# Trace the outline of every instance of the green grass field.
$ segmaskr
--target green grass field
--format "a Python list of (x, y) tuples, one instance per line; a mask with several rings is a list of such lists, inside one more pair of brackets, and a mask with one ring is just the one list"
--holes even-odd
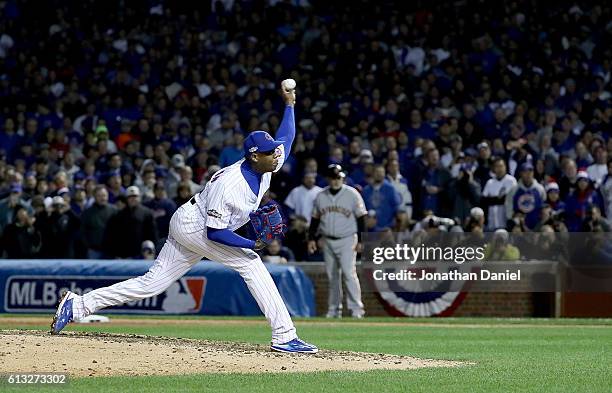
[[(9, 391), (128, 392), (136, 391), (169, 393), (176, 392), (449, 392), (612, 392), (612, 320), (576, 319), (547, 320), (513, 319), (413, 319), (367, 318), (361, 321), (346, 320), (305, 319), (296, 321), (300, 336), (324, 349), (330, 349), (408, 355), (416, 357), (468, 361), (476, 364), (457, 368), (441, 368), (404, 371), (330, 372), (291, 374), (210, 374), (178, 376), (90, 378), (72, 379), (68, 385), (60, 388), (18, 387)], [(124, 326), (102, 325), (70, 326), (71, 330), (97, 331), (258, 343), (263, 344), (269, 341), (269, 328), (262, 318), (260, 323), (242, 324), (230, 323), (204, 327), (186, 324), (179, 326)], [(48, 330), (48, 326), (33, 326), (29, 324), (7, 323), (0, 315), (0, 329), (39, 329)], [(223, 321), (231, 318), (214, 318)], [(4, 356), (1, 361), (11, 361)]]

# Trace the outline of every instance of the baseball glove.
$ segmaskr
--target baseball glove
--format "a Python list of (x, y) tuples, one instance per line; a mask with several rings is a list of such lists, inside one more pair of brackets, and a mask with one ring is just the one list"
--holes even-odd
[(257, 239), (262, 241), (267, 246), (275, 239), (282, 239), (287, 230), (287, 228), (283, 221), (278, 205), (273, 204), (262, 207), (250, 214), (250, 219), (255, 231), (257, 234)]

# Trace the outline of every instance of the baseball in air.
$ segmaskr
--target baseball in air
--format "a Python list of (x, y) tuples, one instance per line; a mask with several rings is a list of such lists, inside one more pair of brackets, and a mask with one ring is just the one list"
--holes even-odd
[(286, 79), (281, 82), (281, 88), (282, 86), (283, 90), (288, 91), (295, 89), (296, 85), (296, 81), (293, 79)]

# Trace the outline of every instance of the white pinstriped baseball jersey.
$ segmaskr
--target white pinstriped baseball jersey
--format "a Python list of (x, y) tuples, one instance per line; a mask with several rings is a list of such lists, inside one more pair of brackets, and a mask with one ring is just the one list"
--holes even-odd
[[(234, 231), (250, 221), (249, 214), (257, 209), (265, 193), (270, 187), (272, 172), (262, 174), (258, 195), (254, 194), (241, 171), (241, 166), (245, 159), (241, 159), (237, 162), (216, 172), (200, 193), (196, 195), (196, 202), (202, 214), (204, 226), (220, 229), (227, 229)], [(277, 149), (280, 153), (277, 166), (274, 172), (278, 171), (284, 163), (284, 146), (280, 145)]]
[[(264, 194), (269, 188), (272, 174), (268, 172), (262, 175), (258, 195), (254, 195), (242, 173), (240, 167), (244, 159), (218, 171), (200, 194), (195, 195), (195, 204), (190, 201), (182, 205), (171, 218), (168, 239), (150, 270), (144, 275), (84, 294), (73, 298), (73, 312), (75, 320), (82, 318), (104, 308), (150, 297), (163, 292), (174, 282), (187, 273), (194, 263), (200, 261), (202, 257), (219, 262), (235, 270), (240, 274), (272, 328), (272, 343), (277, 344), (285, 343), (297, 337), (296, 330), (286, 307), (272, 278), (257, 253), (250, 249), (229, 246), (209, 240), (206, 235), (206, 227), (234, 230), (249, 222), (249, 214), (257, 209)], [(275, 173), (282, 167), (284, 160), (284, 147), (280, 145), (280, 155)]]

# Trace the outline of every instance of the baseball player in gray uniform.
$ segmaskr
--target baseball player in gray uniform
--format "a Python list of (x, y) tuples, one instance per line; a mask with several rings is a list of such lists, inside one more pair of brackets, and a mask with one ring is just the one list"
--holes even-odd
[(277, 132), (277, 141), (265, 131), (253, 131), (244, 141), (245, 158), (216, 172), (203, 190), (180, 207), (171, 218), (169, 236), (155, 262), (147, 273), (138, 277), (80, 295), (68, 291), (63, 297), (51, 324), (51, 333), (58, 334), (70, 321), (82, 318), (104, 308), (150, 297), (163, 292), (203, 257), (219, 262), (237, 271), (244, 280), (272, 328), (272, 350), (284, 352), (316, 353), (318, 348), (299, 339), (288, 311), (269, 273), (255, 250), (263, 249), (267, 245), (260, 239), (254, 241), (243, 237), (233, 232), (251, 220), (249, 215), (257, 210), (264, 195), (270, 186), (272, 172), (277, 172), (289, 155), (295, 135), (294, 105), (295, 101), (295, 80), (286, 80), (281, 83), (283, 97), (286, 105), (282, 121)]
[(356, 257), (361, 247), (361, 233), (365, 231), (365, 219), (367, 212), (363, 199), (356, 189), (344, 184), (345, 175), (340, 165), (332, 164), (327, 169), (327, 178), (330, 185), (319, 193), (315, 199), (309, 233), (308, 251), (313, 254), (317, 248), (316, 235), (320, 233), (323, 243), (323, 252), (329, 284), (328, 305), (328, 311), (326, 316), (330, 318), (341, 317), (342, 313), (342, 286), (341, 277), (344, 277), (344, 282), (348, 293), (347, 300), (347, 305), (351, 312), (352, 317), (359, 318), (364, 317), (364, 309), (361, 297), (361, 290), (356, 271)]

